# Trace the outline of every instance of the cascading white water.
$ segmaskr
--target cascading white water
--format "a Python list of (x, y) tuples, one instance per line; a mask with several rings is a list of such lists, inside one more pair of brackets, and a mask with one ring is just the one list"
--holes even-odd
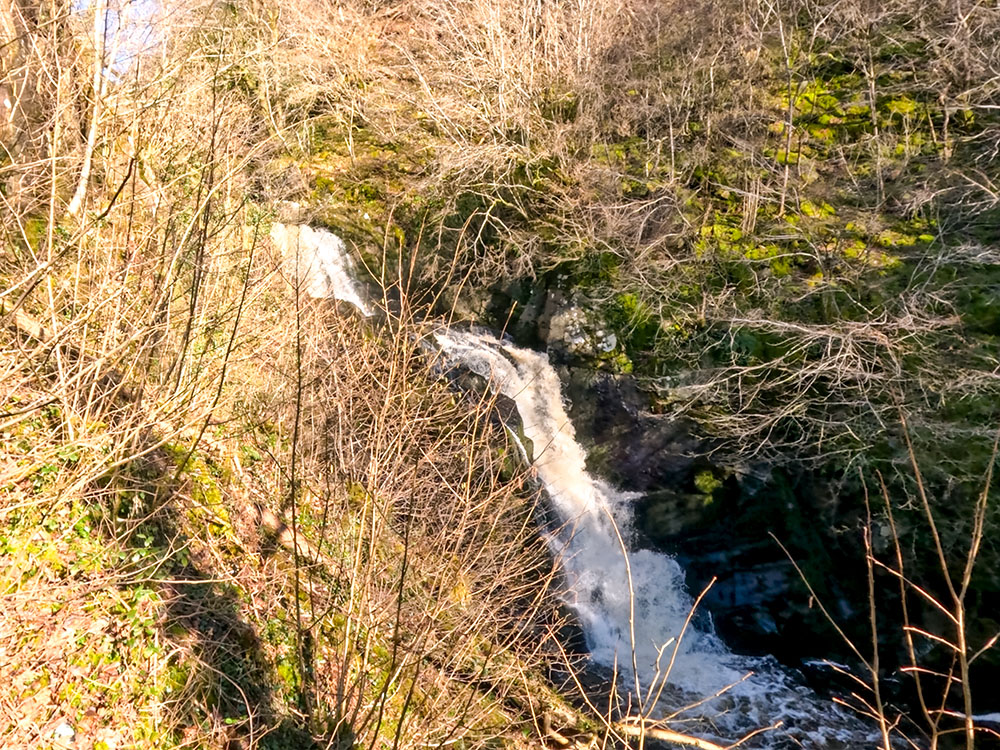
[[(488, 380), (492, 388), (515, 401), (525, 436), (533, 442), (533, 466), (562, 525), (548, 534), (548, 542), (564, 573), (568, 602), (578, 617), (594, 662), (620, 672), (622, 685), (632, 693), (633, 706), (653, 718), (697, 701), (698, 706), (684, 715), (706, 719), (731, 741), (737, 735), (782, 719), (793, 731), (758, 736), (757, 746), (842, 747), (871, 747), (871, 737), (855, 720), (825, 703), (772, 661), (732, 655), (713, 633), (685, 626), (694, 603), (684, 588), (684, 573), (673, 558), (650, 550), (629, 550), (632, 498), (586, 472), (586, 453), (577, 441), (563, 403), (560, 379), (545, 354), (502, 343), (489, 334), (446, 329), (434, 337), (447, 366), (466, 368)], [(669, 686), (658, 705), (655, 699), (665, 682)]]
[[(549, 536), (551, 545), (561, 564), (573, 607), (582, 624), (593, 659), (601, 664), (630, 671), (634, 662), (641, 682), (648, 687), (664, 674), (674, 653), (673, 640), (680, 635), (693, 604), (683, 588), (683, 572), (674, 559), (648, 550), (626, 552), (631, 520), (629, 497), (587, 473), (585, 452), (578, 442), (563, 405), (560, 380), (545, 354), (503, 345), (488, 335), (449, 330), (435, 335), (438, 346), (451, 364), (461, 365), (489, 380), (497, 390), (515, 401), (525, 434), (535, 447), (533, 465), (563, 526)], [(710, 695), (741, 679), (742, 673), (723, 662), (727, 652), (714, 635), (689, 629), (681, 641), (670, 674), (671, 682), (699, 695)]]
[[(824, 702), (773, 661), (733, 656), (713, 633), (685, 626), (693, 603), (685, 589), (683, 572), (674, 559), (654, 551), (629, 549), (632, 498), (586, 472), (586, 451), (576, 442), (574, 429), (564, 408), (559, 377), (545, 354), (508, 345), (485, 333), (444, 329), (434, 335), (445, 365), (465, 368), (479, 375), (516, 403), (525, 436), (532, 441), (534, 466), (561, 524), (545, 534), (564, 575), (567, 602), (577, 615), (594, 663), (620, 671), (619, 683), (632, 693), (632, 708), (654, 718), (696, 702), (696, 707), (681, 716), (700, 720), (698, 732), (731, 741), (748, 731), (783, 720), (787, 724), (781, 733), (758, 734), (750, 746), (781, 748), (872, 748), (872, 734), (828, 702)], [(341, 239), (324, 230), (274, 224), (271, 238), (297, 265), (311, 297), (331, 297), (348, 302), (366, 316), (372, 315), (351, 272), (352, 264)]]
[(314, 298), (334, 298), (349, 303), (366, 316), (371, 316), (372, 312), (364, 300), (353, 274), (353, 264), (342, 239), (329, 231), (302, 225), (289, 225), (273, 223), (270, 234), (271, 239), (292, 263), (297, 265), (297, 276), (302, 279), (307, 295)]

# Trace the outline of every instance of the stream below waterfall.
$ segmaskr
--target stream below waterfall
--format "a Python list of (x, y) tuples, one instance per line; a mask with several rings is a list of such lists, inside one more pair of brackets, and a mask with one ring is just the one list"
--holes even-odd
[[(520, 348), (483, 331), (443, 328), (434, 333), (432, 343), (444, 368), (461, 368), (486, 379), (492, 390), (514, 401), (531, 448), (521, 447), (548, 496), (555, 521), (542, 531), (563, 575), (564, 600), (580, 623), (593, 664), (618, 673), (617, 681), (634, 712), (652, 719), (674, 716), (674, 726), (727, 746), (757, 728), (783, 723), (780, 728), (756, 735), (745, 746), (773, 748), (872, 748), (877, 742), (873, 730), (808, 688), (797, 673), (780, 666), (774, 659), (741, 656), (730, 652), (701, 617), (692, 625), (693, 598), (684, 586), (684, 572), (673, 558), (660, 552), (632, 548), (632, 497), (587, 472), (585, 450), (577, 441), (563, 402), (562, 384), (546, 353)], [(274, 224), (272, 240), (296, 261), (307, 278), (306, 291), (312, 297), (333, 297), (351, 304), (367, 317), (372, 314), (351, 271), (353, 267), (340, 238), (324, 230)]]

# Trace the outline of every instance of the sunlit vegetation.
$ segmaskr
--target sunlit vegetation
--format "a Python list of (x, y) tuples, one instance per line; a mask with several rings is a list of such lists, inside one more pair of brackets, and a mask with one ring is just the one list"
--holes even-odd
[[(496, 418), (493, 401), (458, 394), (438, 379), (420, 340), (434, 315), (491, 326), (536, 347), (546, 297), (574, 300), (612, 346), (564, 356), (570, 364), (635, 380), (653, 412), (687, 420), (713, 455), (684, 490), (700, 514), (722, 514), (732, 466), (758, 461), (785, 473), (804, 466), (834, 480), (843, 497), (835, 523), (860, 551), (859, 595), (912, 607), (882, 623), (891, 664), (935, 670), (942, 707), (914, 706), (899, 731), (942, 746), (956, 737), (972, 748), (970, 659), (997, 674), (997, 494), (989, 482), (1000, 410), (1000, 13), (995, 3), (942, 0), (749, 2), (589, 0), (569, 4), (476, 0), (125, 3), (9, 0), (0, 5), (0, 615), (0, 745), (57, 746), (65, 723), (85, 747), (520, 747), (555, 737), (614, 735), (610, 720), (578, 703), (584, 688), (548, 682), (572, 672), (551, 563), (534, 531), (539, 493)], [(271, 224), (289, 210), (348, 239), (385, 314), (375, 325), (306, 298), (289, 264), (267, 238)], [(818, 538), (785, 494), (775, 494), (797, 539), (784, 540), (796, 557)], [(852, 603), (867, 628), (867, 598)], [(898, 716), (876, 700), (875, 718)]]

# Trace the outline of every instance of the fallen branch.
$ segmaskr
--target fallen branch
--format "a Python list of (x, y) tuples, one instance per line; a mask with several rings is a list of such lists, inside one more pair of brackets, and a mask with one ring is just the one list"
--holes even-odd
[(737, 747), (759, 733), (779, 728), (783, 722), (779, 721), (772, 725), (755, 730), (734, 743), (724, 746), (705, 739), (696, 737), (653, 725), (648, 724), (646, 720), (636, 717), (628, 717), (625, 721), (618, 723), (614, 728), (623, 735), (629, 737), (643, 737), (672, 743), (700, 748), (700, 750), (730, 750)]
[(648, 726), (642, 723), (622, 723), (614, 727), (624, 735), (631, 737), (644, 737), (684, 745), (696, 747), (702, 750), (727, 750), (724, 746), (699, 738), (673, 731), (668, 729)]

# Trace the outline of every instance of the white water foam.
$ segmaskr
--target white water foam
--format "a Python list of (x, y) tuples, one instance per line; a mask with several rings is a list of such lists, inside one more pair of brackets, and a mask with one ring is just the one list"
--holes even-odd
[(342, 239), (329, 231), (304, 225), (289, 225), (273, 223), (270, 234), (271, 239), (290, 260), (298, 262), (298, 276), (304, 280), (307, 295), (314, 298), (334, 298), (349, 303), (367, 317), (373, 314), (363, 298), (360, 288), (354, 278), (352, 262)]
[[(567, 602), (578, 616), (594, 663), (619, 670), (621, 684), (630, 690), (632, 706), (638, 702), (643, 713), (654, 718), (698, 700), (700, 705), (683, 716), (707, 720), (731, 742), (741, 734), (783, 720), (787, 726), (782, 732), (765, 733), (752, 740), (749, 746), (827, 748), (872, 747), (872, 735), (854, 719), (821, 699), (770, 660), (733, 656), (713, 633), (684, 626), (694, 602), (684, 588), (683, 571), (673, 558), (653, 551), (628, 549), (631, 497), (587, 473), (585, 451), (578, 443), (563, 404), (560, 379), (545, 354), (510, 346), (485, 333), (449, 330), (434, 334), (446, 366), (465, 368), (487, 379), (493, 389), (514, 400), (534, 452), (534, 466), (562, 526), (548, 535), (548, 542), (564, 573)], [(660, 702), (653, 699), (665, 682), (668, 686)], [(736, 683), (723, 697), (711, 698)]]

